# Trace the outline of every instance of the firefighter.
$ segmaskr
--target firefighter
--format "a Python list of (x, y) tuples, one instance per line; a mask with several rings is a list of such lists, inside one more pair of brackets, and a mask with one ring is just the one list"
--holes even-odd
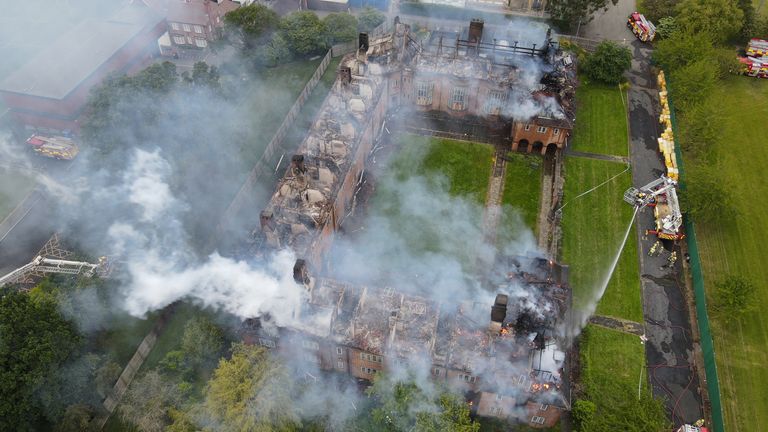
[(657, 240), (652, 246), (649, 251), (648, 254), (649, 256), (653, 256), (657, 255), (658, 245), (659, 247), (659, 243)]
[(669, 267), (672, 267), (676, 261), (677, 259), (677, 255), (676, 251), (673, 251), (668, 258)]

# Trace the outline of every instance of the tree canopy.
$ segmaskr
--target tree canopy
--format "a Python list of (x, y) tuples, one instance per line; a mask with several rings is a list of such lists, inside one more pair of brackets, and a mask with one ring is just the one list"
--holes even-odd
[(286, 41), (293, 52), (300, 55), (306, 55), (319, 52), (327, 47), (326, 38), (326, 26), (317, 16), (314, 12), (308, 11), (297, 11), (290, 14), (281, 20), (279, 27), (281, 34)]
[(359, 30), (363, 32), (367, 32), (371, 31), (380, 25), (386, 20), (386, 16), (380, 11), (374, 8), (370, 7), (365, 7), (358, 15), (358, 26)]
[[(584, 25), (592, 20), (593, 13), (609, 6), (609, 0), (550, 0), (546, 5), (547, 10), (549, 11), (552, 17), (560, 26), (570, 29), (576, 29), (579, 24)], [(611, 4), (616, 5), (619, 0), (610, 0)]]
[(631, 53), (629, 49), (610, 41), (603, 41), (597, 47), (594, 53), (590, 54), (586, 59), (582, 66), (587, 75), (593, 79), (608, 84), (619, 84), (623, 79), (623, 73), (631, 67)]
[(153, 370), (151, 370), (132, 382), (128, 389), (125, 393), (118, 408), (119, 415), (126, 421), (135, 425), (139, 430), (149, 432), (162, 432), (166, 426), (169, 410), (179, 403), (178, 392), (175, 385), (166, 377)]
[(732, 203), (732, 197), (716, 173), (706, 169), (700, 169), (689, 172), (686, 179), (686, 188), (681, 194), (680, 199), (681, 207), (687, 215), (697, 221), (723, 221), (731, 219), (737, 216), (736, 210)]
[(228, 13), (224, 16), (225, 30), (229, 35), (235, 35), (239, 42), (249, 47), (254, 46), (259, 39), (267, 35), (277, 28), (280, 19), (276, 12), (266, 6), (256, 3), (250, 5), (238, 8)]
[(24, 431), (33, 429), (33, 425), (41, 418), (40, 404), (36, 395), (52, 371), (56, 370), (70, 355), (81, 341), (73, 324), (63, 318), (52, 301), (41, 299), (35, 302), (27, 293), (9, 292), (0, 299), (0, 374), (0, 430)]
[(722, 42), (737, 34), (741, 28), (743, 13), (734, 0), (683, 0), (676, 6), (677, 14), (676, 21), (681, 28), (689, 33), (696, 33), (707, 35), (717, 42)]
[(378, 403), (371, 413), (371, 417), (374, 423), (383, 430), (404, 432), (414, 430), (433, 432), (443, 431), (476, 432), (480, 429), (480, 424), (470, 419), (470, 409), (461, 397), (444, 389), (440, 389), (435, 393), (426, 391), (418, 385), (415, 379), (405, 380), (394, 380), (385, 374), (377, 374), (373, 385), (367, 392), (376, 399)]
[(752, 299), (756, 291), (754, 285), (748, 280), (742, 276), (731, 274), (716, 283), (715, 308), (727, 321), (735, 321), (747, 312), (753, 309), (755, 304)]
[(292, 430), (300, 425), (300, 419), (292, 403), (292, 383), (284, 366), (271, 359), (268, 352), (263, 347), (241, 344), (234, 344), (231, 359), (222, 359), (213, 374), (205, 393), (205, 407), (212, 419), (227, 430), (253, 431)]
[(355, 16), (347, 13), (332, 13), (323, 18), (323, 22), (328, 32), (328, 36), (332, 44), (351, 41), (357, 38), (358, 21)]

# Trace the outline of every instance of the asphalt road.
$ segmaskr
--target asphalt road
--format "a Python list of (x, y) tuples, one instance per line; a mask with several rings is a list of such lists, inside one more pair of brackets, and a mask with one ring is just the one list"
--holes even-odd
[[(656, 240), (655, 236), (645, 236), (645, 230), (654, 227), (653, 211), (647, 208), (638, 215), (636, 226), (637, 230), (646, 335), (648, 339), (646, 344), (647, 370), (655, 395), (664, 399), (670, 417), (676, 426), (685, 423), (692, 423), (703, 417), (702, 404), (698, 379), (694, 369), (693, 341), (683, 291), (681, 260), (677, 261), (672, 268), (664, 267), (672, 250), (676, 250), (678, 257), (682, 258), (679, 248), (669, 243), (661, 256), (653, 257), (648, 256), (648, 251)], [(650, 47), (635, 40), (632, 44), (633, 54), (632, 70), (627, 74), (631, 85), (629, 92), (631, 159), (634, 186), (642, 186), (664, 174), (663, 162), (658, 150), (657, 138), (660, 132), (658, 124), (658, 92), (649, 62), (651, 51)]]

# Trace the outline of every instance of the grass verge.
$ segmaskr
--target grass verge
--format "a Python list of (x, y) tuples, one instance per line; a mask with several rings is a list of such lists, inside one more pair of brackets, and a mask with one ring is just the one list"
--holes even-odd
[[(727, 274), (743, 275), (758, 288), (749, 298), (756, 305), (755, 311), (731, 323), (715, 312), (710, 313), (726, 429), (731, 431), (768, 430), (768, 412), (765, 408), (768, 397), (768, 369), (762, 366), (768, 362), (768, 321), (761, 312), (768, 307), (768, 291), (761, 288), (768, 285), (768, 269), (764, 262), (764, 252), (768, 239), (768, 200), (768, 185), (765, 181), (765, 167), (768, 162), (768, 154), (758, 148), (754, 152), (750, 146), (761, 142), (759, 137), (768, 136), (768, 81), (754, 78), (734, 76), (723, 81), (712, 96), (718, 101), (722, 112), (719, 138), (713, 152), (714, 167), (719, 173), (740, 216), (721, 223), (697, 223), (696, 228), (710, 310), (714, 302), (714, 284)], [(686, 157), (686, 172), (695, 171), (699, 166)], [(680, 128), (685, 129), (685, 122), (681, 121)]]
[[(621, 200), (622, 193), (631, 185), (631, 172), (627, 171), (598, 189), (579, 198), (574, 198), (587, 190), (602, 183), (625, 170), (625, 165), (613, 162), (572, 157), (566, 159), (566, 176), (562, 225), (563, 233), (563, 262), (570, 264), (570, 283), (574, 291), (574, 308), (584, 308), (601, 283), (627, 229), (633, 210)], [(615, 316), (639, 322), (643, 322), (642, 303), (639, 274), (636, 236), (630, 234), (605, 293), (597, 308), (596, 314)]]
[(588, 82), (585, 77), (581, 77), (582, 83), (577, 89), (578, 113), (578, 125), (574, 130), (574, 134), (571, 145), (571, 150), (621, 156), (628, 156), (628, 134), (625, 104), (627, 100), (626, 91), (621, 91), (616, 87)]
[(502, 205), (507, 205), (513, 208), (513, 212), (507, 211), (503, 214), (501, 223), (509, 232), (514, 233), (519, 230), (520, 216), (525, 226), (536, 234), (538, 230), (537, 221), (539, 210), (541, 194), (541, 177), (542, 161), (541, 157), (509, 153), (506, 165), (505, 184), (502, 199)]

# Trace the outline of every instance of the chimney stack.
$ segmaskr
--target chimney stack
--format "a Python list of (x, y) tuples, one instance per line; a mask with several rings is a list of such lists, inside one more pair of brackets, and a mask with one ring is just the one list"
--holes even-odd
[(494, 304), (491, 309), (491, 314), (490, 331), (497, 334), (501, 332), (502, 325), (506, 317), (507, 312), (508, 296), (503, 294), (497, 294)]
[(339, 76), (342, 83), (342, 84), (346, 85), (350, 83), (352, 78), (351, 67), (342, 65), (339, 69)]
[(291, 165), (293, 170), (297, 170), (300, 173), (305, 173), (306, 169), (304, 163), (304, 156), (300, 154), (296, 154), (298, 155), (293, 155), (291, 161)]
[(484, 20), (475, 18), (471, 20), (469, 27), (469, 43), (477, 43), (481, 42), (482, 38), (483, 31), (484, 25)]
[(358, 42), (358, 46), (359, 50), (363, 52), (367, 52), (369, 48), (369, 36), (367, 32), (360, 32), (359, 35)]
[(263, 231), (267, 229), (273, 229), (274, 227), (273, 213), (269, 210), (263, 210), (260, 214), (260, 224)]
[(304, 259), (297, 259), (293, 268), (293, 277), (296, 283), (304, 285), (309, 285), (310, 279), (308, 270), (306, 262)]

